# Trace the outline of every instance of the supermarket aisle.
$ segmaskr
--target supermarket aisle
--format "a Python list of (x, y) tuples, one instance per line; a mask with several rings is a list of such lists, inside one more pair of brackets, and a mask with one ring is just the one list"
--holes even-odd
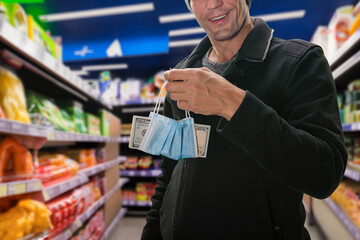
[(145, 225), (146, 221), (144, 216), (125, 216), (120, 222), (114, 229), (107, 240), (138, 240), (140, 239), (143, 227)]
[[(127, 216), (123, 219), (122, 219), (118, 225), (113, 231), (110, 236), (107, 240), (139, 240), (141, 236), (143, 226), (145, 225), (145, 217), (141, 216)], [(314, 240), (326, 240), (326, 239), (321, 233), (319, 229), (316, 225), (312, 225), (310, 226), (306, 220), (306, 227), (311, 235), (311, 239)]]

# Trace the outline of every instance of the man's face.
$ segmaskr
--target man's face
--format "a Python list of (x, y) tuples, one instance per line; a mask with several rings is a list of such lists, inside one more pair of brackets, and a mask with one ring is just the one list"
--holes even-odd
[(244, 22), (245, 18), (248, 14), (248, 7), (245, 0), (191, 0), (191, 4), (192, 10), (198, 22), (202, 28), (206, 31), (208, 35), (212, 40), (219, 41), (226, 41), (231, 39), (238, 34)]

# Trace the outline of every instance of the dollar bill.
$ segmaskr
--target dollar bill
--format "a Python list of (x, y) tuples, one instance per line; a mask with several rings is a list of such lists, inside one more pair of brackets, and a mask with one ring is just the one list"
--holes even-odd
[[(134, 149), (139, 149), (141, 143), (146, 133), (146, 131), (150, 123), (151, 118), (147, 117), (139, 116), (134, 115), (133, 117), (129, 144), (129, 148)], [(198, 157), (202, 158), (206, 158), (207, 155), (208, 145), (210, 134), (211, 126), (207, 125), (199, 124), (194, 124), (197, 141), (198, 151)]]
[(194, 125), (197, 139), (198, 153), (198, 157), (202, 158), (206, 158), (207, 155), (208, 145), (210, 134), (211, 126), (207, 125), (197, 124)]
[(129, 148), (134, 149), (139, 149), (141, 143), (145, 135), (147, 129), (149, 125), (151, 118), (147, 117), (139, 116), (134, 115), (133, 118), (132, 122), (130, 139), (129, 144)]

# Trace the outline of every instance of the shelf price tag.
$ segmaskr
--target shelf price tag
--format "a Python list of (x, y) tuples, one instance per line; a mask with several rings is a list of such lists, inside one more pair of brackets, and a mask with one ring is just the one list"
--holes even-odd
[(17, 194), (25, 193), (26, 191), (26, 184), (22, 183), (24, 184), (16, 184), (12, 185), (10, 189), (11, 189), (10, 191), (14, 194), (16, 195)]
[(3, 184), (5, 185), (0, 185), (0, 197), (6, 197), (7, 195), (7, 185)]
[(80, 220), (76, 220), (76, 222), (75, 223), (77, 228), (79, 228), (83, 225), (82, 224)]
[(47, 133), (47, 138), (50, 140), (55, 140), (55, 133), (51, 131), (50, 131), (48, 132)]
[(22, 125), (17, 123), (13, 123), (12, 125), (12, 129), (15, 130), (21, 130), (22, 129)]
[(6, 129), (6, 122), (2, 121), (0, 121), (0, 128), (5, 129)]
[(42, 188), (42, 184), (39, 182), (31, 182), (33, 183), (28, 183), (27, 186), (27, 192), (31, 192), (40, 191)]
[(43, 195), (45, 202), (51, 199), (50, 198), (50, 197), (47, 191), (45, 189), (43, 192)]

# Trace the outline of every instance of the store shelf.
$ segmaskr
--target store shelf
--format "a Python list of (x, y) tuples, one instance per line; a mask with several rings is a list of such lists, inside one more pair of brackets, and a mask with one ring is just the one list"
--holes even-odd
[[(0, 41), (19, 54), (21, 57), (16, 56), (8, 51), (3, 51), (2, 55), (10, 61), (15, 61), (16, 63), (20, 63), (28, 69), (33, 70), (37, 73), (42, 73), (42, 76), (50, 74), (58, 79), (54, 79), (50, 76), (45, 78), (57, 81), (57, 85), (74, 94), (74, 90), (76, 91), (75, 95), (79, 96), (81, 94), (84, 101), (92, 100), (93, 101), (108, 109), (112, 109), (111, 105), (99, 101), (97, 97), (87, 85), (83, 82), (81, 78), (74, 73), (60, 61), (51, 56), (43, 47), (37, 44), (26, 36), (25, 34), (17, 30), (4, 19), (0, 19)], [(21, 58), (25, 57), (31, 61), (31, 64)], [(46, 73), (39, 68), (45, 69)], [(62, 87), (65, 83), (66, 87)]]
[(127, 200), (123, 200), (122, 203), (123, 206), (126, 207), (151, 207), (152, 203), (151, 201), (143, 201)]
[(353, 132), (360, 131), (360, 122), (355, 122), (357, 123), (342, 124), (343, 132)]
[(121, 136), (120, 139), (120, 143), (127, 143), (128, 144), (130, 140), (130, 136)]
[(159, 169), (155, 169), (157, 170), (120, 170), (120, 176), (125, 177), (156, 177), (160, 175), (161, 174), (161, 170)]
[(357, 182), (360, 182), (360, 172), (349, 168), (346, 168), (344, 175), (349, 178)]
[[(53, 240), (66, 240), (70, 238), (77, 230), (81, 228), (88, 219), (108, 200), (119, 188), (121, 184), (121, 183), (120, 179), (117, 185), (112, 188), (109, 192), (102, 197), (91, 205), (88, 209), (86, 209), (84, 213), (77, 217), (73, 224), (67, 229), (60, 234), (56, 236)], [(42, 239), (45, 240), (46, 238)]]
[(346, 86), (357, 77), (358, 72), (359, 74), (360, 56), (360, 50), (357, 50), (357, 51), (354, 55), (350, 57), (343, 63), (337, 68), (333, 71), (333, 77), (335, 81), (335, 84), (339, 87), (344, 87)]
[(87, 176), (88, 177), (95, 175), (100, 172), (104, 171), (116, 165), (120, 164), (123, 160), (123, 159), (119, 157), (120, 158), (111, 161), (99, 164), (96, 165), (82, 170), (81, 169), (80, 174), (83, 174)]
[(115, 137), (111, 137), (99, 136), (84, 134), (75, 133), (71, 133), (59, 131), (48, 131), (47, 134), (48, 141), (59, 141), (88, 142), (119, 142), (121, 138)]
[(346, 214), (338, 205), (329, 198), (328, 198), (324, 200), (325, 202), (328, 206), (338, 217), (342, 222), (344, 225), (356, 240), (360, 240), (360, 230)]
[(336, 69), (344, 60), (348, 58), (359, 49), (360, 43), (360, 30), (358, 30), (342, 45), (340, 49), (338, 49), (334, 56), (330, 59), (329, 58), (329, 63), (332, 70)]
[(128, 178), (120, 178), (120, 188), (122, 188), (126, 183), (130, 181)]
[(12, 134), (29, 136), (33, 137), (37, 137), (46, 138), (47, 136), (47, 129), (43, 127), (35, 125), (28, 124), (10, 120), (2, 119), (0, 119), (0, 131), (1, 133)]
[[(149, 99), (145, 99), (141, 98), (142, 99), (126, 100), (128, 101), (120, 100), (118, 101), (113, 103), (113, 106), (116, 107), (137, 105), (154, 104), (155, 104), (157, 100), (157, 96), (156, 98)], [(163, 99), (162, 100), (163, 102)]]
[(32, 179), (34, 180), (15, 181), (6, 183), (0, 183), (0, 198), (10, 196), (27, 193), (37, 192), (42, 190), (42, 185), (41, 181), (37, 179)]
[(101, 240), (106, 240), (117, 225), (125, 215), (127, 213), (127, 209), (125, 208), (121, 208), (119, 212), (109, 226), (106, 230), (101, 238)]
[(48, 187), (44, 188), (43, 189), (43, 196), (45, 201), (48, 201), (62, 194), (83, 184), (88, 182), (89, 180), (87, 176), (82, 174), (79, 174), (79, 175), (70, 179)]

